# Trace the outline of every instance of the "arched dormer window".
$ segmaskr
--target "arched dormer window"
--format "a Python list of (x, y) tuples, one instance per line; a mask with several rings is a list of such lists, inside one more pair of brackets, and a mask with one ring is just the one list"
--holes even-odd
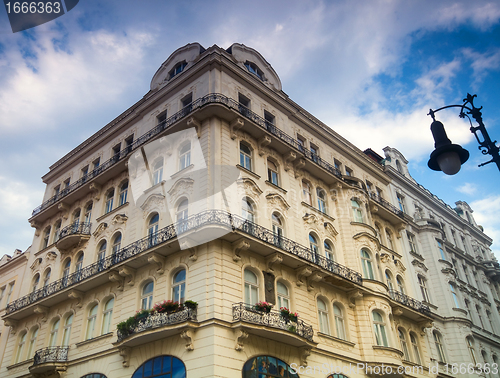
[(168, 77), (169, 81), (171, 79), (178, 74), (182, 72), (187, 65), (187, 61), (183, 61), (178, 63), (169, 71), (169, 75)]
[(189, 141), (183, 145), (179, 151), (179, 170), (183, 170), (191, 165), (191, 144)]
[(245, 64), (244, 64), (248, 71), (260, 78), (262, 80), (264, 80), (264, 75), (263, 73), (254, 62), (246, 61)]

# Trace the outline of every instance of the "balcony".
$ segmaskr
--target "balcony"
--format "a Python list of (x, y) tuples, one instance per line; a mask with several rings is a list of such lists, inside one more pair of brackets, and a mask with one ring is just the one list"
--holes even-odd
[[(360, 273), (313, 253), (310, 249), (284, 237), (279, 237), (270, 230), (245, 219), (222, 210), (208, 210), (192, 216), (186, 219), (170, 225), (160, 230), (155, 234), (141, 239), (121, 249), (111, 256), (90, 265), (12, 302), (7, 305), (5, 314), (3, 318), (19, 319), (26, 315), (17, 314), (19, 311), (45, 298), (43, 305), (48, 306), (54, 305), (67, 298), (62, 295), (70, 288), (74, 288), (84, 293), (97, 285), (109, 282), (108, 276), (103, 277), (102, 273), (144, 252), (156, 249), (163, 244), (177, 238), (177, 232), (187, 233), (192, 232), (200, 235), (204, 232), (213, 234), (213, 228), (224, 228), (230, 232), (239, 232), (250, 236), (272, 247), (273, 250), (279, 249), (297, 257), (302, 260), (316, 265), (328, 271), (337, 278), (335, 284), (344, 286), (348, 283), (362, 285), (362, 277)], [(90, 278), (99, 276), (95, 282), (93, 287)], [(31, 314), (35, 310), (31, 309)]]
[(426, 305), (419, 301), (409, 296), (398, 291), (393, 290), (389, 290), (389, 294), (392, 299), (397, 302), (404, 305), (409, 308), (413, 310), (421, 313), (426, 315), (430, 315), (430, 308)]
[(71, 224), (67, 226), (60, 230), (56, 246), (58, 249), (63, 251), (75, 246), (89, 239), (91, 230), (91, 223), (87, 222), (82, 222), (76, 221)]
[[(189, 324), (189, 322), (197, 322), (197, 308), (192, 308), (184, 307), (182, 310), (171, 313), (153, 313), (140, 320), (131, 328), (127, 332), (117, 331), (117, 342), (122, 346), (134, 346), (152, 342), (152, 341), (165, 338), (179, 333), (181, 329), (188, 328), (194, 328), (194, 324)], [(148, 332), (152, 330), (156, 330), (153, 332)]]
[(382, 218), (388, 220), (391, 224), (396, 225), (406, 222), (405, 213), (395, 206), (377, 194), (369, 191), (369, 198), (374, 202), (370, 208), (372, 212), (377, 214)]
[[(274, 339), (288, 345), (301, 346), (309, 345), (308, 342), (313, 343), (313, 327), (299, 319), (295, 322), (284, 319), (279, 310), (272, 310), (268, 312), (259, 311), (255, 310), (253, 305), (242, 303), (237, 303), (233, 305), (233, 321), (237, 321), (254, 325), (254, 327), (247, 327), (251, 333), (268, 338)], [(269, 328), (280, 330), (279, 332), (270, 331)]]
[[(141, 136), (132, 144), (109, 159), (81, 178), (41, 204), (33, 210), (31, 220), (66, 197), (85, 185), (98, 176), (116, 166), (126, 158), (131, 152), (153, 140), (161, 133), (185, 117), (191, 114), (197, 110), (212, 104), (221, 104), (235, 111), (240, 115), (258, 125), (260, 129), (269, 133), (288, 146), (293, 148), (306, 158), (311, 165), (312, 173), (319, 174), (323, 171), (327, 171), (338, 180), (342, 180), (342, 174), (337, 168), (312, 152), (303, 148), (296, 139), (280, 130), (274, 125), (243, 106), (235, 100), (221, 94), (209, 94), (196, 100), (170, 117), (165, 121)], [(70, 202), (74, 202), (75, 198), (71, 198)], [(318, 168), (322, 168), (317, 172)]]
[(55, 373), (58, 377), (58, 373), (61, 372), (66, 371), (68, 356), (69, 347), (48, 347), (36, 351), (34, 356), (34, 360), (33, 364), (29, 369), (31, 374), (44, 374), (48, 376)]

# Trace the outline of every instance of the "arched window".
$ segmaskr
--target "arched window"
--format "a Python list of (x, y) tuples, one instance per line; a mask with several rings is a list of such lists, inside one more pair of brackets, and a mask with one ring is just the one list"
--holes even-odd
[(423, 277), (419, 275), (418, 276), (418, 281), (421, 291), (422, 297), (424, 302), (426, 302), (430, 303), (430, 300), (428, 292), (426, 285), (426, 279)]
[(467, 337), (466, 340), (469, 351), (471, 358), (472, 363), (475, 365), (477, 364), (477, 360), (475, 350), (472, 339), (471, 337)]
[(112, 255), (116, 255), (116, 253), (120, 250), (122, 237), (121, 233), (117, 233), (113, 239), (112, 248)]
[(72, 217), (73, 223), (75, 227), (75, 231), (77, 229), (79, 224), (81, 213), (80, 207), (73, 212), (73, 216)]
[(183, 232), (187, 230), (187, 224), (186, 220), (188, 219), (188, 200), (184, 199), (179, 205), (177, 209), (176, 215), (177, 223), (178, 221), (177, 231), (179, 232)]
[(31, 336), (29, 342), (27, 355), (27, 359), (30, 359), (33, 355), (33, 351), (34, 353), (36, 345), (36, 341), (38, 334), (39, 328), (36, 326), (35, 328), (31, 330)]
[(106, 194), (105, 210), (105, 214), (109, 213), (113, 208), (114, 190), (113, 188), (112, 190), (108, 191), (107, 196)]
[(277, 186), (279, 186), (279, 173), (277, 165), (273, 162), (269, 160), (267, 160), (268, 172), (268, 181)]
[(351, 200), (351, 204), (353, 212), (353, 216), (354, 222), (363, 223), (363, 215), (362, 210), (359, 203), (355, 200)]
[(288, 287), (284, 284), (278, 280), (277, 284), (278, 308), (284, 307), (288, 309), (290, 309), (290, 300)]
[(123, 183), (120, 187), (119, 198), (119, 206), (120, 206), (124, 205), (127, 201), (128, 189), (128, 184), (129, 186), (128, 180), (124, 182)]
[(398, 172), (403, 173), (402, 167), (400, 162), (398, 161), (400, 160), (396, 160), (396, 165)]
[(173, 300), (178, 302), (180, 303), (184, 303), (185, 299), (186, 285), (186, 269), (185, 271), (184, 269), (179, 271), (174, 275), (172, 283), (172, 294)]
[(44, 231), (42, 245), (42, 249), (46, 248), (49, 244), (50, 236), (51, 232), (51, 228), (49, 225)]
[(398, 289), (400, 293), (405, 294), (405, 287), (403, 279), (399, 276), (397, 276), (396, 282), (397, 280)]
[(132, 376), (132, 378), (168, 378), (172, 377), (179, 378), (186, 378), (186, 369), (184, 363), (179, 359), (175, 357), (171, 356), (158, 356), (145, 362), (136, 370)]
[(302, 187), (303, 201), (309, 205), (312, 205), (311, 189), (310, 185), (307, 181), (303, 180), (302, 183)]
[(99, 305), (95, 304), (89, 309), (88, 314), (87, 321), (86, 340), (92, 339), (94, 336), (94, 332), (97, 318), (98, 306)]
[(153, 299), (153, 295), (154, 285), (153, 281), (149, 281), (143, 286), (141, 294), (141, 309), (146, 309), (148, 310), (152, 308)]
[(179, 170), (182, 170), (186, 168), (191, 165), (190, 159), (191, 153), (191, 144), (192, 143), (188, 142), (183, 145), (179, 151)]
[(112, 315), (114, 303), (114, 298), (110, 298), (106, 303), (103, 310), (102, 325), (101, 334), (103, 335), (108, 333), (111, 332), (111, 325)]
[(433, 336), (438, 355), (438, 361), (441, 362), (445, 363), (446, 361), (445, 353), (441, 334), (439, 332), (435, 331), (434, 330), (433, 335)]
[(417, 337), (415, 333), (411, 332), (410, 335), (410, 340), (412, 347), (414, 362), (418, 364), (419, 366), (422, 363), (419, 350), (418, 341)]
[(328, 260), (335, 261), (335, 258), (333, 248), (330, 242), (325, 240), (324, 242), (325, 256)]
[(319, 250), (317, 239), (311, 232), (309, 235), (309, 242), (311, 251), (315, 254), (318, 254)]
[(54, 230), (54, 234), (53, 243), (57, 242), (59, 239), (61, 226), (63, 221), (59, 220), (55, 223)]
[(26, 341), (27, 332), (25, 330), (24, 332), (20, 334), (18, 341), (17, 350), (16, 354), (15, 363), (16, 363), (20, 362), (23, 355), (24, 348)]
[(251, 171), (252, 169), (252, 152), (248, 145), (242, 142), (240, 142), (240, 165), (245, 168)]
[(262, 80), (264, 80), (264, 75), (262, 71), (260, 70), (256, 64), (252, 62), (246, 61), (244, 65), (248, 70), (250, 72), (258, 77)]
[(247, 220), (253, 222), (255, 222), (255, 214), (254, 207), (250, 199), (246, 197), (242, 199), (242, 217)]
[(327, 213), (326, 198), (326, 194), (324, 190), (320, 188), (317, 188), (317, 194), (318, 210), (325, 214)]
[(388, 244), (388, 248), (391, 248), (389, 249), (394, 250), (394, 246), (391, 232), (390, 231), (386, 229), (386, 236)]
[(389, 290), (394, 290), (394, 285), (392, 275), (390, 271), (388, 270), (386, 270), (385, 273), (386, 280)]
[(63, 274), (63, 285), (66, 285), (67, 283), (67, 277), (69, 276), (70, 272), (71, 263), (71, 259), (68, 258), (65, 263), (64, 265)]
[(163, 158), (160, 158), (154, 163), (153, 168), (153, 185), (157, 185), (158, 184), (162, 181), (163, 175)]
[(361, 252), (361, 259), (363, 274), (364, 278), (369, 279), (374, 279), (373, 265), (372, 260), (370, 255), (366, 250), (362, 249)]
[(274, 244), (278, 246), (281, 246), (283, 241), (283, 226), (281, 218), (279, 214), (273, 212), (272, 217), (272, 226), (274, 237)]
[(101, 242), (99, 246), (97, 258), (98, 266), (98, 270), (100, 271), (104, 269), (104, 264), (106, 253), (107, 245), (107, 241), (105, 240)]
[(57, 345), (57, 338), (60, 321), (60, 319), (56, 319), (52, 325), (50, 333), (49, 342), (49, 346), (52, 347)]
[(398, 334), (402, 352), (403, 352), (403, 359), (407, 361), (410, 361), (409, 352), (407, 343), (404, 330), (402, 328), (398, 328)]
[(155, 213), (151, 218), (149, 222), (148, 229), (148, 233), (149, 247), (154, 246), (157, 242), (157, 236), (159, 221), (159, 214)]
[(63, 333), (62, 346), (68, 346), (69, 344), (70, 337), (73, 318), (73, 313), (66, 318), (66, 320), (64, 326)]
[(93, 204), (91, 201), (86, 207), (85, 210), (84, 222), (88, 224), (89, 222), (90, 224), (91, 220)]
[(298, 378), (298, 376), (288, 364), (277, 358), (269, 356), (258, 356), (250, 359), (243, 365), (242, 376), (244, 378), (266, 378), (283, 377)]
[(259, 293), (258, 295), (259, 288), (258, 283), (258, 279), (255, 273), (248, 269), (245, 269), (244, 273), (245, 289), (245, 304), (256, 304), (259, 300)]
[(98, 373), (92, 373), (81, 377), (82, 378), (107, 378), (104, 374)]
[(38, 272), (33, 278), (32, 283), (32, 290), (33, 292), (36, 291), (40, 280), (40, 276)]
[(346, 339), (345, 331), (344, 318), (342, 310), (338, 305), (334, 304), (333, 307), (333, 311), (335, 320), (336, 336), (341, 339)]
[(51, 274), (51, 270), (50, 268), (46, 270), (43, 281), (43, 287), (46, 287), (49, 283)]
[(327, 307), (325, 303), (322, 299), (318, 298), (317, 301), (318, 313), (319, 327), (319, 331), (322, 333), (330, 335), (329, 325), (328, 312)]
[(374, 329), (374, 332), (377, 345), (382, 346), (388, 347), (389, 346), (386, 332), (386, 328), (385, 323), (382, 316), (379, 312), (373, 311), (372, 313)]

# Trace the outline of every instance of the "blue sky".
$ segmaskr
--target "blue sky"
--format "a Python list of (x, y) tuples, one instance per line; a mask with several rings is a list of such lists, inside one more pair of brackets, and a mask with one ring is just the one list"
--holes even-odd
[(471, 158), (456, 176), (450, 177), (427, 169), (426, 164), (433, 147), (428, 110), (450, 104), (460, 104), (467, 93), (477, 94), (476, 105), (483, 106), (483, 118), (492, 139), (500, 139), (500, 1), (442, 1), (342, 0), (334, 1), (255, 1), (250, 4), (231, 1), (82, 0), (72, 11), (60, 18), (25, 32), (12, 34), (5, 10), (0, 10), (0, 195), (0, 255), (11, 254), (17, 248), (24, 250), (31, 244), (34, 231), (27, 222), (32, 210), (42, 202), (44, 186), (40, 178), (53, 163), (137, 101), (148, 91), (151, 78), (164, 60), (176, 49), (190, 42), (198, 42), (207, 48), (214, 44), (226, 48), (236, 41), (259, 50), (281, 78), (284, 92), (292, 99), (361, 149), (371, 148), (383, 155), (382, 148), (389, 146), (399, 149), (410, 162), (410, 172), (416, 180), (452, 206), (460, 199), (472, 205), (476, 220), (495, 241), (493, 248), (500, 259), (500, 226), (497, 215), (500, 211), (500, 173), (494, 164), (477, 169), (478, 164), (490, 159), (480, 153), (466, 121), (459, 119), (457, 110), (442, 111), (436, 115), (445, 125), (450, 139), (470, 150)]

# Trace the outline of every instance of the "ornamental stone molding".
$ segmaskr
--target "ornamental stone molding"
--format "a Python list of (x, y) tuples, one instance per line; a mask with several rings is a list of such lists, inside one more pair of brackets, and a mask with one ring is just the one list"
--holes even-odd
[(296, 160), (297, 156), (295, 152), (294, 151), (290, 151), (283, 156), (284, 164), (284, 168), (285, 172), (287, 172), (291, 169), (293, 168), (293, 161)]
[(313, 273), (313, 272), (311, 268), (307, 266), (303, 266), (303, 267), (298, 268), (295, 270), (296, 274), (296, 285), (300, 287), (301, 286), (306, 282), (303, 281)]
[(192, 331), (188, 329), (181, 332), (180, 336), (185, 342), (185, 349), (188, 351), (192, 351), (194, 350), (193, 339)]
[(148, 263), (154, 265), (158, 266), (157, 267), (156, 273), (160, 275), (162, 275), (165, 271), (165, 258), (162, 256), (156, 253), (151, 253), (147, 258)]
[(281, 253), (277, 252), (267, 257), (266, 261), (266, 265), (268, 270), (268, 272), (274, 272), (274, 265), (278, 265), (282, 263), (283, 259), (283, 255)]
[(238, 351), (243, 351), (244, 349), (244, 342), (248, 337), (249, 335), (245, 330), (239, 329), (237, 331), (236, 329), (235, 346), (235, 350)]
[(233, 255), (233, 259), (236, 263), (237, 262), (241, 260), (241, 254), (240, 256), (241, 251), (250, 249), (250, 243), (247, 241), (243, 239), (235, 242), (234, 241), (232, 245)]
[(237, 180), (238, 189), (239, 188), (243, 189), (245, 194), (249, 195), (253, 195), (254, 197), (258, 198), (263, 192), (257, 184), (251, 179), (247, 177), (242, 177)]
[(270, 205), (276, 208), (280, 208), (284, 212), (290, 208), (290, 206), (286, 200), (279, 194), (274, 192), (266, 195), (267, 200)]
[(174, 202), (182, 195), (192, 195), (193, 191), (194, 184), (194, 180), (188, 177), (182, 177), (177, 180), (167, 192), (172, 200), (172, 202)]
[(244, 120), (240, 117), (237, 118), (231, 122), (230, 127), (230, 136), (232, 140), (236, 139), (237, 135), (237, 131), (239, 131), (244, 125)]

